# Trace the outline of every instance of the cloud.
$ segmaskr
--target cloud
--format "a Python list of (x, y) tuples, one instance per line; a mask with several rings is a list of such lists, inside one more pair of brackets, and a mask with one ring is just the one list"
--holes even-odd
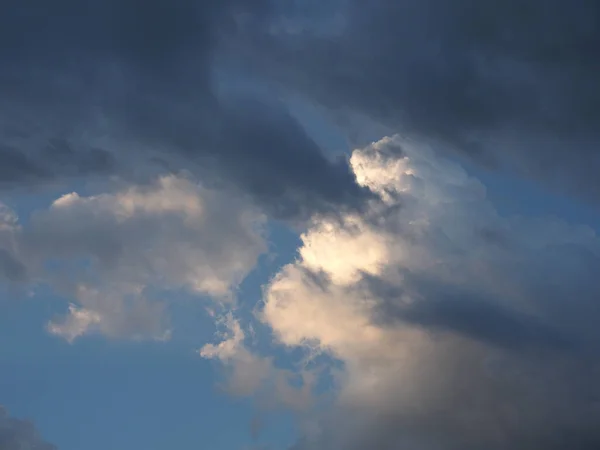
[(13, 44), (0, 47), (0, 95), (4, 99), (0, 108), (0, 188), (7, 189), (80, 177), (115, 175), (137, 180), (159, 170), (177, 172), (185, 168), (213, 183), (233, 185), (255, 197), (271, 213), (287, 219), (344, 207), (359, 208), (366, 193), (356, 184), (345, 161), (330, 161), (279, 99), (278, 89), (260, 89), (260, 83), (239, 76), (229, 62), (235, 55), (233, 42), (243, 41), (266, 25), (276, 13), (269, 0), (183, 0), (176, 10), (157, 0), (89, 1), (56, 0), (49, 6), (46, 1), (36, 0), (26, 6), (20, 1), (8, 0), (0, 8), (0, 41)]
[(64, 320), (57, 319), (49, 325), (49, 330), (70, 340), (88, 332), (100, 332), (111, 337), (168, 339), (170, 327), (167, 314), (169, 293), (182, 289), (201, 297), (209, 296), (220, 302), (233, 302), (235, 289), (256, 263), (259, 255), (266, 251), (263, 226), (265, 217), (241, 198), (223, 191), (216, 191), (199, 186), (189, 177), (168, 175), (142, 186), (120, 186), (113, 192), (83, 197), (74, 192), (58, 198), (49, 208), (32, 213), (26, 226), (18, 227), (15, 215), (6, 213), (5, 228), (9, 231), (20, 262), (7, 263), (4, 272), (9, 275), (20, 275), (16, 268), (27, 269), (27, 275), (34, 286), (49, 286), (73, 302)]
[(329, 108), (336, 114), (358, 113), (370, 120), (388, 126), (392, 131), (440, 142), (457, 152), (489, 167), (502, 168), (544, 181), (555, 190), (565, 190), (596, 202), (600, 197), (600, 186), (597, 181), (600, 115), (596, 106), (600, 100), (600, 87), (596, 79), (595, 50), (600, 44), (597, 20), (600, 6), (592, 0), (577, 0), (573, 2), (532, 0), (503, 2), (493, 4), (464, 0), (458, 2), (409, 0), (375, 0), (367, 4), (359, 0), (331, 0), (322, 5), (287, 11), (287, 18), (295, 27), (280, 27), (246, 45), (247, 65)]
[[(41, 0), (27, 3), (9, 0), (0, 9), (0, 41), (14, 43), (0, 48), (1, 77), (0, 185), (9, 188), (80, 176), (118, 174), (134, 178), (146, 176), (146, 171), (189, 169), (217, 183), (232, 184), (253, 195), (270, 213), (287, 219), (363, 206), (369, 193), (356, 184), (345, 161), (330, 161), (289, 111), (285, 100), (296, 93), (305, 101), (323, 106), (334, 116), (356, 114), (394, 131), (431, 141), (480, 163), (543, 181), (554, 190), (573, 192), (588, 200), (598, 201), (600, 188), (596, 180), (600, 117), (596, 108), (600, 95), (596, 79), (595, 50), (600, 42), (594, 18), (598, 16), (598, 6), (594, 0), (503, 2), (491, 6), (469, 0), (459, 2), (375, 0), (366, 5), (358, 0), (303, 2), (260, 0), (185, 0), (175, 12), (158, 1), (54, 1), (51, 7)], [(367, 128), (364, 123), (354, 122), (345, 129), (351, 135)]]
[(315, 420), (318, 431), (307, 432), (298, 449), (467, 449), (596, 448), (600, 443), (599, 427), (600, 397), (597, 321), (600, 313), (597, 302), (600, 287), (592, 274), (600, 267), (600, 240), (592, 229), (549, 218), (501, 217), (486, 198), (484, 187), (456, 164), (440, 158), (428, 148), (395, 135), (353, 152), (351, 162), (359, 181), (381, 197), (364, 215), (349, 214), (339, 221), (317, 218), (303, 236), (297, 260), (283, 267), (266, 288), (262, 320), (272, 328), (276, 341), (290, 348), (307, 348), (330, 355), (343, 366), (335, 378), (337, 398), (333, 407)]
[(0, 406), (0, 450), (56, 450), (55, 446), (43, 440), (39, 435), (35, 427), (30, 421), (11, 417), (5, 409)]
[[(70, 340), (94, 331), (113, 337), (166, 339), (170, 330), (165, 293), (181, 289), (226, 300), (264, 250), (261, 210), (278, 219), (312, 218), (297, 261), (284, 267), (268, 286), (262, 316), (280, 343), (327, 353), (345, 365), (337, 380), (340, 394), (323, 432), (307, 436), (305, 445), (326, 448), (513, 448), (592, 447), (598, 443), (598, 295), (599, 243), (594, 231), (555, 220), (500, 216), (486, 199), (484, 187), (458, 167), (409, 142), (390, 137), (354, 153), (350, 162), (330, 160), (289, 110), (284, 99), (291, 93), (324, 107), (334, 116), (361, 116), (360, 133), (369, 121), (467, 157), (489, 167), (510, 170), (596, 202), (600, 197), (598, 149), (600, 124), (596, 55), (600, 42), (596, 24), (598, 4), (592, 0), (504, 2), (492, 5), (480, 2), (331, 0), (327, 2), (272, 2), (268, 0), (183, 0), (176, 10), (157, 0), (3, 1), (0, 5), (0, 184), (2, 191), (83, 177), (118, 177), (136, 185), (100, 195), (67, 194), (20, 225), (12, 211), (0, 206), (0, 281), (51, 287), (73, 302), (66, 317), (50, 322), (49, 330)], [(243, 328), (232, 318), (224, 342), (204, 348), (204, 356), (220, 360), (231, 373), (234, 387), (288, 385), (290, 374), (274, 368), (270, 360), (249, 350)], [(176, 175), (184, 168), (203, 181), (204, 188)]]
[(0, 280), (12, 282), (23, 281), (26, 277), (26, 268), (18, 258), (18, 244), (15, 236), (20, 230), (16, 214), (4, 204), (0, 203)]
[(266, 408), (277, 408), (284, 407), (299, 411), (305, 411), (313, 405), (313, 388), (314, 374), (307, 370), (296, 372), (276, 367), (272, 358), (263, 356), (253, 351), (247, 344), (247, 337), (239, 322), (230, 311), (217, 320), (217, 324), (224, 327), (224, 331), (218, 334), (222, 340), (216, 344), (206, 344), (198, 351), (201, 357), (218, 361), (226, 371), (227, 380), (224, 386), (229, 393), (238, 396), (252, 396), (259, 401), (259, 406)]

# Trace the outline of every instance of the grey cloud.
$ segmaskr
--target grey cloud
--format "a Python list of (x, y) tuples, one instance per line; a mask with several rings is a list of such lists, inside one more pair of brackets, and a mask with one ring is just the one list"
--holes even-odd
[(533, 347), (538, 349), (556, 351), (571, 350), (575, 345), (558, 330), (545, 324), (537, 318), (506, 309), (499, 305), (480, 299), (473, 299), (464, 294), (453, 298), (449, 296), (443, 296), (430, 300), (426, 300), (398, 312), (398, 318), (407, 322), (415, 324), (431, 329), (437, 329), (451, 331), (463, 334), (474, 339), (503, 347), (513, 351), (526, 351)]
[(334, 12), (316, 9), (311, 13), (322, 22), (342, 16), (341, 25), (324, 35), (308, 28), (261, 38), (254, 49), (247, 49), (252, 58), (260, 57), (271, 76), (337, 111), (354, 111), (391, 127), (394, 131), (439, 141), (489, 167), (510, 168), (525, 176), (543, 180), (553, 188), (579, 194), (589, 200), (600, 201), (600, 187), (596, 175), (600, 167), (598, 153), (600, 142), (600, 84), (597, 80), (597, 50), (600, 46), (599, 4), (593, 0), (578, 0), (570, 2), (537, 0), (493, 2), (428, 0), (377, 0), (366, 3), (359, 0), (327, 1), (336, 7)]
[(11, 281), (24, 281), (27, 276), (27, 269), (24, 264), (8, 251), (6, 249), (0, 248), (0, 277), (3, 277)]
[(410, 292), (418, 292), (419, 300), (405, 305), (399, 300), (404, 290), (376, 277), (365, 275), (362, 283), (367, 285), (369, 291), (379, 302), (374, 314), (374, 320), (388, 326), (398, 326), (400, 322), (415, 325), (434, 331), (454, 333), (514, 352), (546, 351), (551, 352), (575, 352), (583, 350), (576, 345), (584, 345), (564, 330), (550, 325), (539, 317), (507, 307), (499, 299), (485, 297), (431, 280), (404, 274), (402, 285)]
[(183, 167), (217, 182), (232, 184), (254, 196), (275, 214), (288, 217), (314, 210), (331, 211), (335, 205), (358, 207), (366, 197), (348, 171), (346, 162), (330, 162), (284, 106), (271, 101), (272, 94), (254, 94), (253, 104), (232, 104), (219, 92), (215, 70), (226, 66), (231, 53), (222, 49), (222, 43), (245, 38), (275, 13), (268, 0), (182, 1), (174, 8), (160, 1), (83, 1), (61, 0), (50, 3), (36, 0), (27, 4), (11, 0), (0, 5), (0, 63), (3, 67), (0, 82), (2, 132), (0, 136), (0, 184), (7, 188), (75, 176), (114, 173), (125, 176), (137, 176), (160, 160), (175, 172)]
[(36, 184), (48, 181), (52, 181), (57, 173), (61, 173), (66, 176), (97, 174), (104, 174), (112, 172), (116, 165), (115, 158), (111, 153), (101, 149), (89, 148), (73, 149), (67, 140), (61, 139), (52, 139), (36, 155), (28, 155), (18, 148), (7, 146), (0, 146), (0, 160), (2, 164), (0, 171), (0, 187), (9, 187), (25, 183)]
[(9, 207), (0, 202), (0, 281), (19, 282), (25, 281), (29, 275), (27, 267), (21, 260), (19, 253), (16, 236), (19, 229), (16, 215)]
[[(226, 127), (219, 135), (217, 148), (242, 148), (247, 143), (252, 143), (252, 147), (246, 152), (234, 155), (236, 160), (227, 165), (234, 178), (250, 188), (257, 196), (273, 203), (277, 213), (284, 216), (307, 215), (298, 209), (308, 204), (314, 209), (324, 211), (330, 204), (355, 206), (372, 197), (367, 190), (358, 186), (345, 160), (341, 159), (332, 162), (326, 159), (317, 145), (285, 109), (281, 104), (272, 106), (256, 101), (250, 97), (229, 106), (226, 114), (229, 119), (222, 124)], [(295, 202), (287, 205), (284, 199), (295, 198)], [(294, 142), (289, 141), (289, 136), (295, 136)], [(270, 176), (256, 176), (264, 173)]]
[(45, 441), (40, 436), (34, 425), (30, 421), (11, 417), (4, 408), (0, 406), (0, 450), (57, 450), (57, 447)]
[[(403, 449), (474, 449), (483, 447), (497, 449), (550, 449), (567, 448), (596, 449), (600, 444), (600, 386), (597, 378), (600, 368), (597, 324), (600, 319), (600, 284), (590, 275), (598, 270), (599, 259), (591, 245), (568, 244), (552, 246), (527, 255), (522, 246), (513, 249), (518, 255), (512, 268), (525, 296), (518, 304), (491, 292), (470, 291), (435, 278), (425, 278), (403, 272), (401, 287), (371, 276), (364, 276), (359, 288), (368, 290), (377, 300), (373, 320), (391, 330), (410, 325), (430, 332), (440, 347), (420, 370), (424, 389), (430, 389), (434, 403), (427, 405), (428, 393), (422, 392), (424, 405), (421, 412), (409, 410), (399, 396), (397, 406), (364, 414), (380, 416), (372, 420), (361, 416), (360, 423), (367, 426), (350, 443), (339, 446), (339, 435), (332, 431), (333, 445), (320, 441), (299, 448)], [(399, 387), (393, 378), (385, 388), (392, 399)], [(407, 292), (414, 302), (405, 303), (400, 300)], [(521, 240), (512, 232), (511, 241)], [(347, 414), (346, 408), (337, 414)]]
[(43, 178), (47, 176), (46, 170), (33, 161), (20, 151), (16, 149), (6, 146), (2, 146), (0, 149), (0, 156), (2, 161), (2, 165), (0, 171), (1, 179), (3, 184), (7, 183), (11, 183), (17, 180), (27, 180)]
[[(398, 131), (439, 142), (490, 167), (505, 168), (598, 202), (600, 187), (597, 182), (600, 90), (596, 77), (596, 48), (600, 46), (598, 3), (592, 0), (485, 3), (466, 0), (450, 3), (442, 1), (332, 0), (325, 2), (184, 0), (174, 9), (159, 1), (61, 0), (54, 2), (5, 0), (0, 7), (1, 121), (0, 183), (9, 185), (91, 173), (93, 168), (130, 174), (160, 159), (175, 170), (185, 166), (219, 179), (224, 178), (253, 194), (275, 214), (286, 216), (338, 205), (360, 207), (365, 196), (347, 173), (344, 163), (331, 162), (285, 109), (258, 95), (254, 105), (224, 102), (214, 72), (219, 69), (247, 80), (255, 76), (274, 91), (298, 91), (335, 112), (357, 112)], [(54, 164), (43, 150), (49, 140), (66, 137), (81, 157), (72, 156), (70, 165)]]
[[(571, 448), (596, 449), (600, 444), (600, 335), (597, 324), (600, 319), (600, 285), (596, 275), (600, 269), (600, 243), (596, 231), (584, 226), (575, 226), (555, 218), (503, 217), (495, 210), (478, 183), (457, 166), (434, 156), (427, 148), (404, 146), (410, 175), (384, 157), (397, 140), (384, 140), (357, 153), (366, 172), (372, 170), (376, 187), (401, 188), (396, 201), (402, 208), (380, 212), (379, 206), (359, 225), (321, 234), (321, 229), (308, 230), (304, 250), (307, 254), (293, 263), (309, 269), (283, 272), (285, 284), (274, 282), (266, 298), (268, 322), (284, 344), (303, 346), (303, 339), (317, 339), (323, 349), (346, 364), (345, 379), (340, 382), (340, 395), (332, 409), (319, 419), (322, 430), (305, 436), (293, 449), (328, 450), (406, 449), (411, 450), (521, 450)], [(344, 263), (346, 239), (352, 234), (381, 237), (366, 239), (364, 245), (386, 243), (379, 264), (367, 264), (358, 281), (336, 281), (335, 274), (352, 268)], [(331, 276), (311, 273), (317, 245), (322, 247), (323, 267)], [(341, 322), (343, 317), (356, 326), (356, 330)], [(305, 326), (310, 319), (318, 325)]]

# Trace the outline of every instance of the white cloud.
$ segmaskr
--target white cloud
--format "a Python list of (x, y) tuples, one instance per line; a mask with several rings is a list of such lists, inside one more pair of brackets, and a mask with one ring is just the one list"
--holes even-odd
[(340, 223), (318, 218), (303, 235), (298, 260), (284, 267), (266, 288), (262, 318), (272, 329), (278, 341), (286, 346), (311, 348), (327, 352), (345, 365), (338, 381), (340, 391), (336, 406), (318, 433), (312, 435), (299, 448), (357, 449), (378, 448), (452, 449), (457, 448), (535, 448), (581, 442), (581, 448), (599, 442), (597, 428), (600, 409), (600, 364), (596, 356), (600, 313), (596, 305), (600, 290), (592, 269), (600, 269), (600, 242), (591, 228), (570, 225), (558, 220), (499, 216), (485, 196), (485, 188), (454, 163), (437, 158), (434, 152), (393, 136), (354, 152), (350, 161), (359, 181), (381, 197), (364, 216), (348, 215)]
[[(226, 193), (203, 188), (184, 176), (161, 176), (151, 185), (127, 187), (114, 192), (90, 196), (81, 196), (75, 192), (59, 197), (48, 209), (33, 212), (26, 227), (10, 230), (19, 247), (19, 255), (38, 282), (48, 284), (74, 302), (66, 318), (52, 321), (48, 327), (51, 332), (71, 340), (89, 332), (99, 332), (112, 337), (141, 339), (145, 338), (166, 339), (169, 335), (169, 323), (166, 311), (170, 292), (184, 289), (198, 296), (210, 296), (220, 302), (232, 302), (235, 289), (256, 263), (258, 256), (266, 250), (263, 227), (265, 220), (262, 214), (242, 200)], [(14, 220), (5, 222), (15, 228)]]

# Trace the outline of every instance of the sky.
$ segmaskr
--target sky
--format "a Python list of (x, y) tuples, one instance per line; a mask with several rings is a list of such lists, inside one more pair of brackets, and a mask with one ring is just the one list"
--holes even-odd
[(5, 0), (0, 3), (0, 450), (533, 450), (600, 449), (600, 212), (600, 90), (598, 57), (600, 5), (597, 1), (350, 0)]

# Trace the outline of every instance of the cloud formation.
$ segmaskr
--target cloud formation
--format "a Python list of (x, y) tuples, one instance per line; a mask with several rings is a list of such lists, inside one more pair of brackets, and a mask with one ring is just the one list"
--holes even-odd
[[(72, 177), (118, 173), (137, 178), (150, 168), (191, 169), (216, 182), (233, 184), (253, 194), (271, 213), (285, 218), (308, 217), (312, 212), (361, 207), (368, 195), (354, 181), (345, 162), (330, 161), (287, 108), (285, 98), (293, 93), (338, 115), (358, 114), (395, 132), (438, 142), (440, 146), (490, 167), (504, 169), (543, 181), (553, 189), (577, 194), (590, 201), (599, 201), (598, 166), (600, 88), (596, 80), (596, 49), (600, 44), (597, 21), (599, 7), (594, 0), (510, 1), (490, 5), (468, 0), (450, 4), (441, 0), (395, 0), (305, 2), (261, 0), (183, 1), (175, 11), (159, 1), (54, 1), (51, 6), (40, 0), (24, 4), (17, 0), (4, 1), (0, 10), (1, 46), (0, 106), (0, 185), (7, 188)], [(354, 122), (347, 134), (359, 131)]]
[(217, 333), (222, 340), (215, 344), (206, 344), (198, 351), (201, 357), (218, 361), (226, 372), (227, 379), (223, 386), (230, 393), (237, 396), (252, 396), (260, 402), (259, 406), (266, 408), (279, 408), (283, 407), (302, 412), (312, 406), (313, 400), (312, 392), (313, 388), (314, 375), (308, 371), (297, 372), (287, 369), (276, 367), (272, 357), (263, 356), (252, 350), (247, 341), (246, 333), (242, 328), (239, 320), (230, 311), (216, 321), (224, 330)]
[(500, 216), (486, 198), (484, 187), (455, 164), (439, 158), (427, 148), (397, 137), (386, 138), (352, 154), (351, 162), (359, 181), (381, 197), (365, 216), (347, 215), (341, 223), (317, 218), (303, 236), (298, 259), (281, 270), (266, 289), (262, 318), (272, 329), (278, 342), (293, 348), (307, 348), (328, 354), (344, 365), (335, 382), (339, 392), (335, 406), (320, 421), (322, 430), (308, 434), (298, 449), (469, 449), (596, 448), (600, 443), (598, 431), (600, 407), (598, 310), (597, 299), (600, 287), (592, 274), (600, 268), (600, 241), (593, 230), (552, 219)]
[(600, 186), (597, 181), (600, 119), (600, 84), (597, 80), (597, 49), (600, 45), (598, 21), (600, 6), (594, 0), (576, 0), (571, 2), (531, 0), (492, 3), (464, 0), (449, 3), (443, 0), (376, 0), (366, 3), (359, 0), (330, 0), (321, 5), (306, 1), (301, 8), (288, 11), (288, 22), (295, 26), (279, 27), (276, 33), (265, 34), (246, 47), (248, 68), (261, 68), (274, 79), (340, 114), (355, 112), (405, 135), (436, 141), (489, 167), (504, 168), (544, 181), (554, 189), (578, 194), (592, 201), (600, 200)]
[[(552, 219), (501, 217), (486, 198), (484, 187), (458, 167), (413, 141), (389, 137), (353, 153), (351, 161), (329, 159), (289, 109), (286, 100), (292, 94), (324, 108), (332, 117), (359, 116), (357, 134), (372, 123), (492, 168), (511, 171), (599, 203), (600, 85), (597, 80), (600, 6), (596, 0), (455, 1), (429, 0), (339, 0), (298, 2), (290, 0), (181, 0), (176, 9), (159, 0), (5, 0), (0, 3), (0, 177), (1, 192), (84, 177), (125, 179), (125, 186), (100, 195), (67, 194), (21, 223), (10, 209), (0, 203), (0, 282), (52, 289), (72, 301), (66, 316), (51, 321), (48, 330), (71, 341), (93, 331), (115, 338), (167, 339), (170, 331), (166, 294), (181, 289), (226, 302), (265, 249), (263, 228), (266, 218), (309, 219), (297, 260), (285, 266), (267, 286), (261, 316), (282, 345), (326, 354), (343, 365), (334, 369), (337, 400), (298, 449), (465, 449), (598, 448), (600, 410), (598, 310), (600, 242), (592, 229)], [(247, 345), (247, 333), (232, 312), (221, 343), (203, 347), (201, 355), (224, 363), (234, 392), (245, 394), (257, 389), (293, 403), (305, 401), (313, 384), (290, 390), (292, 373), (275, 367), (271, 358), (254, 353)]]
[(56, 450), (55, 446), (43, 440), (39, 435), (34, 425), (29, 421), (12, 417), (8, 413), (4, 408), (0, 406), (0, 450)]
[(231, 41), (242, 41), (262, 28), (275, 13), (268, 0), (184, 0), (174, 9), (158, 0), (88, 1), (57, 0), (51, 4), (36, 0), (26, 5), (19, 1), (9, 0), (0, 5), (0, 40), (5, 44), (0, 47), (0, 95), (4, 99), (0, 108), (0, 188), (7, 189), (79, 177), (116, 174), (136, 179), (156, 170), (178, 171), (184, 168), (202, 176), (206, 182), (233, 185), (254, 196), (271, 213), (286, 219), (309, 215), (316, 210), (324, 212), (343, 206), (358, 208), (366, 192), (356, 184), (345, 161), (330, 161), (278, 98), (278, 93), (257, 89), (258, 83), (250, 83), (229, 69)]
[(600, 44), (597, 1), (508, 1), (492, 5), (466, 0), (450, 4), (441, 0), (395, 0), (306, 2), (259, 0), (183, 1), (175, 11), (156, 0), (96, 1), (59, 0), (52, 3), (4, 1), (0, 13), (3, 45), (0, 49), (1, 76), (0, 185), (7, 187), (85, 175), (117, 173), (139, 176), (149, 166), (191, 169), (222, 182), (232, 183), (254, 194), (272, 213), (287, 218), (344, 207), (359, 208), (367, 195), (355, 183), (344, 162), (331, 162), (279, 99), (293, 93), (327, 108), (335, 115), (359, 114), (396, 132), (436, 142), (489, 167), (502, 168), (543, 181), (555, 190), (572, 192), (592, 201), (599, 201), (598, 166), (600, 88), (597, 79), (596, 49)]
[(83, 334), (96, 331), (112, 337), (164, 339), (168, 337), (170, 328), (166, 311), (168, 293), (183, 289), (199, 296), (209, 296), (220, 302), (233, 302), (235, 288), (255, 265), (260, 254), (266, 251), (263, 226), (265, 217), (242, 199), (224, 192), (202, 188), (187, 176), (161, 176), (149, 185), (117, 187), (114, 192), (82, 197), (75, 192), (61, 196), (47, 209), (33, 212), (25, 226), (19, 226), (15, 215), (4, 207), (3, 222), (3, 276), (16, 281), (24, 278), (34, 286), (48, 286), (73, 302), (65, 319), (52, 322), (48, 328), (51, 332), (72, 340)]

